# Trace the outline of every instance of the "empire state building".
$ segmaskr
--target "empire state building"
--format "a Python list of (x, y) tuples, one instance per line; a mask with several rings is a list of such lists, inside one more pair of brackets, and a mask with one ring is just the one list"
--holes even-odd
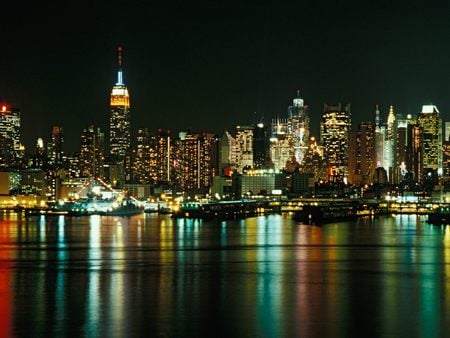
[(120, 45), (117, 49), (118, 63), (117, 83), (113, 86), (110, 99), (110, 153), (112, 160), (121, 165), (125, 179), (129, 178), (130, 155), (131, 139), (130, 112), (130, 100), (128, 90), (123, 81), (122, 62), (122, 53), (123, 49)]

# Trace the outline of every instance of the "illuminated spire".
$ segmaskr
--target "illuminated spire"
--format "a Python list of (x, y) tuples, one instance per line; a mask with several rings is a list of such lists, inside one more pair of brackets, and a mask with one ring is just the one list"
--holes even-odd
[(395, 120), (396, 120), (393, 106), (391, 105), (389, 109), (389, 111), (387, 121), (387, 139), (394, 140), (395, 134), (395, 130), (394, 132), (395, 126)]
[(118, 76), (116, 85), (124, 85), (123, 81), (122, 68), (122, 54), (123, 48), (122, 46), (118, 46), (117, 48), (118, 64)]

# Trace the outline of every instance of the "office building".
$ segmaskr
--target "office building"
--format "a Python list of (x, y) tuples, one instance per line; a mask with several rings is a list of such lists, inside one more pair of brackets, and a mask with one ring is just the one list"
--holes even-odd
[(122, 62), (122, 55), (123, 49), (120, 45), (117, 49), (118, 60), (117, 83), (113, 86), (110, 98), (109, 141), (109, 146), (110, 162), (124, 166), (123, 167), (123, 173), (119, 179), (120, 179), (122, 185), (131, 178), (131, 127), (130, 104), (130, 99), (128, 89), (124, 83), (123, 79)]
[(324, 147), (324, 155), (328, 165), (328, 174), (330, 178), (346, 180), (348, 173), (348, 160), (349, 138), (349, 132), (351, 128), (351, 123), (350, 104), (339, 104), (324, 104), (324, 111), (321, 124), (321, 143)]

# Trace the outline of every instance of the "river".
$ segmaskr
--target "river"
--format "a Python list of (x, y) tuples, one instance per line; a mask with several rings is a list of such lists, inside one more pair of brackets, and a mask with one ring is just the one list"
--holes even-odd
[(2, 214), (0, 222), (0, 336), (59, 337), (311, 337), (439, 337), (450, 336), (450, 228), (433, 226), (426, 223), (426, 218), (413, 215), (363, 218), (358, 221), (329, 224), (319, 227), (295, 223), (288, 216), (272, 215), (233, 221), (174, 220), (167, 216), (146, 214), (131, 217), (91, 216), (87, 217), (39, 216), (26, 218), (13, 214)]

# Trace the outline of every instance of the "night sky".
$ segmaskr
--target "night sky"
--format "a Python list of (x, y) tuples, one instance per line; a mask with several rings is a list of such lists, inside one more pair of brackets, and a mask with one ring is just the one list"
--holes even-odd
[(384, 118), (391, 103), (397, 113), (418, 113), (422, 104), (436, 104), (446, 120), (450, 118), (450, 7), (417, 1), (401, 6), (395, 1), (378, 1), (372, 5), (356, 5), (349, 2), (298, 1), (296, 5), (233, 5), (229, 3), (204, 5), (153, 5), (121, 1), (79, 5), (62, 3), (57, 7), (51, 6), (29, 9), (22, 3), (10, 8), (2, 16), (2, 50), (0, 54), (0, 100), (22, 110), (22, 136), (27, 148), (33, 147), (37, 137), (48, 139), (52, 123), (64, 126), (68, 151), (77, 151), (81, 130), (92, 122), (107, 130), (109, 95), (116, 78), (115, 47), (120, 44), (124, 46), (124, 80), (131, 94), (133, 129), (141, 127), (181, 130), (208, 130), (222, 134), (225, 129), (233, 132), (235, 125), (251, 123), (262, 115), (267, 123), (275, 116), (285, 117), (287, 108), (298, 89), (309, 106), (313, 132), (317, 135), (324, 102), (351, 102), (353, 124), (373, 118), (374, 104), (379, 103)]

